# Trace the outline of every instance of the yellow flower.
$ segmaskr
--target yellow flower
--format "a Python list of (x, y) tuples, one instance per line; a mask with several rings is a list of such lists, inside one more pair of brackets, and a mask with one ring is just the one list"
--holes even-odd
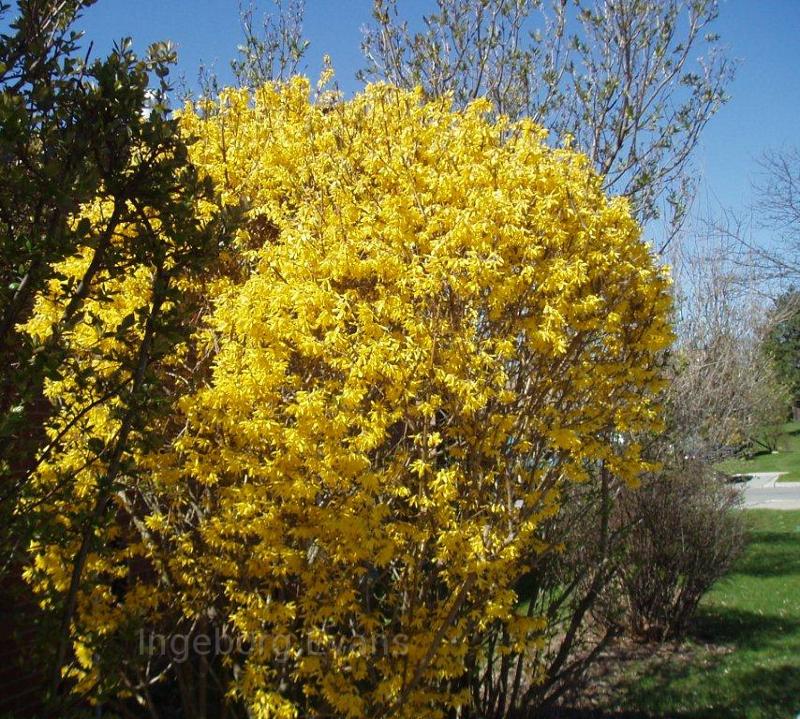
[[(632, 483), (646, 467), (635, 448), (608, 443), (615, 432), (645, 431), (657, 423), (655, 354), (671, 339), (666, 274), (656, 266), (624, 199), (609, 200), (585, 158), (567, 147), (549, 149), (545, 131), (529, 122), (492, 121), (485, 99), (457, 113), (445, 101), (423, 102), (421, 94), (373, 84), (349, 101), (313, 103), (308, 80), (296, 78), (286, 84), (223, 92), (217, 104), (185, 108), (180, 119), (187, 136), (197, 137), (190, 159), (219, 186), (224, 200), (250, 209), (222, 266), (186, 286), (208, 298), (194, 341), (169, 367), (176, 388), (174, 412), (156, 430), (163, 443), (134, 457), (138, 472), (129, 478), (133, 517), (119, 511), (121, 541), (107, 543), (89, 568), (100, 583), (128, 573), (133, 557), (153, 570), (134, 579), (152, 585), (152, 593), (98, 594), (81, 606), (76, 639), (99, 641), (101, 624), (121, 625), (120, 616), (151, 618), (159, 612), (191, 617), (215, 616), (239, 636), (274, 640), (291, 635), (298, 642), (280, 663), (269, 651), (249, 653), (232, 689), (256, 717), (334, 714), (345, 716), (441, 716), (466, 695), (447, 696), (442, 683), (461, 674), (481, 632), (493, 621), (507, 624), (511, 652), (530, 640), (544, 620), (517, 617), (514, 585), (542, 547), (535, 534), (542, 521), (557, 511), (558, 485), (584, 479), (587, 465), (603, 461)], [(76, 330), (70, 350), (100, 373), (113, 372), (119, 347), (112, 331), (125, 315), (146, 305), (146, 268), (134, 268), (127, 279), (105, 289), (114, 300), (94, 306), (99, 323)], [(101, 403), (66, 439), (70, 451), (48, 458), (36, 479), (45, 493), (62, 472), (79, 466), (94, 436), (113, 436), (119, 416)], [(92, 388), (65, 377), (50, 383), (47, 394), (62, 405), (53, 433), (92, 398)], [(90, 504), (99, 466), (50, 502), (69, 516)], [(37, 549), (36, 579), (63, 587), (62, 573), (47, 546)], [(57, 291), (40, 298), (28, 332), (40, 338), (60, 297)], [(378, 647), (366, 659), (347, 642), (366, 637)], [(59, 271), (75, 276), (85, 258), (71, 258)], [(321, 653), (312, 660), (302, 651), (311, 637)]]

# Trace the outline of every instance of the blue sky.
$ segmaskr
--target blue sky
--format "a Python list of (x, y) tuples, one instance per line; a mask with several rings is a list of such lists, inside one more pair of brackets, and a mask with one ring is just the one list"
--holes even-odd
[[(721, 0), (720, 17), (716, 27), (731, 56), (739, 61), (737, 76), (730, 89), (731, 100), (707, 126), (695, 159), (702, 180), (698, 212), (722, 207), (743, 213), (751, 198), (751, 183), (757, 170), (756, 159), (764, 150), (800, 143), (800, 0)], [(152, 41), (170, 39), (178, 46), (181, 70), (193, 84), (200, 62), (214, 66), (222, 80), (230, 78), (228, 64), (241, 37), (237, 0), (101, 0), (86, 13), (81, 25), (99, 53), (105, 51), (113, 40), (130, 34), (141, 51)], [(347, 93), (357, 87), (353, 73), (361, 65), (360, 28), (369, 18), (371, 0), (306, 0), (305, 34), (310, 40), (308, 72), (315, 77), (323, 52), (331, 55), (340, 85)], [(432, 4), (429, 0), (408, 0), (400, 5), (408, 8), (409, 15), (418, 15)], [(272, 2), (261, 0), (261, 6), (266, 9)]]

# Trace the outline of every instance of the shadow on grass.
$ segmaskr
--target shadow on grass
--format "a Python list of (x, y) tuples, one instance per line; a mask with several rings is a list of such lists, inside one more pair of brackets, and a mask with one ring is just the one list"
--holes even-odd
[[(800, 713), (800, 673), (795, 665), (777, 661), (769, 667), (760, 666), (756, 657), (769, 656), (771, 646), (779, 646), (790, 635), (800, 633), (800, 621), (759, 614), (734, 608), (712, 609), (700, 608), (690, 636), (699, 646), (693, 654), (685, 657), (668, 655), (633, 661), (607, 689), (609, 699), (604, 708), (578, 708), (561, 706), (535, 719), (743, 719), (747, 717), (770, 719), (791, 719)], [(752, 658), (742, 662), (740, 653)]]
[(691, 630), (691, 637), (704, 643), (712, 643), (735, 647), (737, 649), (763, 649), (773, 642), (785, 640), (787, 634), (800, 634), (800, 620), (760, 614), (739, 609), (729, 608), (723, 609), (717, 608), (712, 610), (701, 607), (698, 611)]
[(641, 707), (638, 712), (597, 714), (597, 718), (630, 717), (684, 719), (739, 719), (750, 716), (762, 716), (777, 719), (794, 717), (800, 709), (800, 677), (795, 666), (783, 665), (771, 668), (755, 668), (739, 673), (735, 676), (723, 676), (711, 669), (705, 678), (708, 683), (716, 683), (716, 687), (707, 687), (708, 699), (707, 706), (693, 709), (664, 712), (664, 707), (687, 706), (686, 690), (676, 684), (687, 673), (667, 663), (657, 668), (645, 686), (640, 681), (623, 687), (619, 703), (623, 706)]
[(800, 575), (800, 534), (787, 539), (787, 532), (757, 532), (750, 537), (750, 551), (746, 552), (737, 562), (733, 571), (735, 575), (747, 575), (755, 577), (759, 577)]
[[(785, 606), (784, 597), (791, 598), (788, 587), (796, 585), (800, 572), (800, 513), (766, 513), (754, 513), (748, 549), (719, 587), (715, 599), (699, 608), (687, 643), (673, 652), (624, 660), (597, 685), (590, 687), (574, 706), (558, 707), (546, 719), (792, 719), (800, 714), (800, 675), (794, 653), (800, 643), (800, 614)], [(773, 599), (770, 587), (781, 593)]]
[(794, 666), (784, 665), (772, 668), (755, 668), (732, 677), (719, 675), (717, 662), (707, 667), (706, 681), (715, 685), (706, 689), (707, 701), (702, 702), (705, 706), (689, 709), (674, 709), (693, 702), (680, 682), (698, 669), (678, 666), (666, 661), (649, 668), (646, 683), (638, 678), (615, 688), (617, 709), (578, 709), (561, 706), (546, 714), (531, 716), (526, 719), (740, 719), (751, 716), (768, 717), (772, 719), (792, 719), (800, 710), (800, 676)]
[(639, 712), (632, 712), (626, 711), (612, 712), (596, 709), (591, 710), (585, 709), (573, 709), (566, 707), (559, 707), (550, 712), (526, 717), (526, 719), (650, 719), (650, 715)]

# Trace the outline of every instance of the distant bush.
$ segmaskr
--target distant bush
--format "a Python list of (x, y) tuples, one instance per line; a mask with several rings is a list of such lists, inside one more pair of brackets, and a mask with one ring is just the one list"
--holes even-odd
[(626, 492), (620, 504), (621, 522), (629, 525), (626, 555), (619, 576), (626, 615), (625, 628), (638, 639), (661, 640), (682, 636), (702, 596), (727, 570), (742, 548), (744, 532), (742, 513), (735, 511), (742, 499), (739, 490), (720, 479), (708, 465), (692, 460), (679, 460), (668, 469), (651, 476), (639, 490)]

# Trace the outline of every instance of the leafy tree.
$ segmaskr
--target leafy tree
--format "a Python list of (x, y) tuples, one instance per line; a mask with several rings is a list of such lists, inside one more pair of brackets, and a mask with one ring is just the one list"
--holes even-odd
[(800, 293), (794, 290), (790, 290), (777, 298), (772, 314), (769, 328), (763, 347), (767, 355), (774, 362), (779, 378), (789, 388), (795, 405), (800, 403)]
[[(189, 139), (180, 129), (167, 104), (169, 69), (175, 54), (168, 44), (153, 44), (145, 58), (138, 58), (124, 39), (106, 59), (90, 60), (79, 48), (79, 36), (72, 28), (79, 13), (93, 3), (20, 1), (7, 33), (0, 38), (0, 152), (7, 170), (0, 191), (1, 278), (0, 360), (6, 369), (0, 385), (0, 502), (4, 567), (14, 569), (32, 547), (49, 542), (61, 544), (68, 555), (62, 600), (48, 605), (60, 619), (48, 645), (55, 648), (55, 657), (45, 657), (52, 669), (51, 697), (55, 702), (70, 645), (69, 636), (87, 560), (94, 550), (97, 532), (114, 510), (112, 498), (129, 475), (131, 447), (147, 445), (153, 420), (173, 388), (158, 372), (192, 323), (191, 295), (177, 286), (215, 257), (226, 232), (209, 180), (200, 177), (188, 159)], [(114, 431), (93, 438), (79, 457), (67, 450), (74, 434), (88, 433), (93, 413), (103, 413), (114, 425)], [(116, 281), (135, 283), (137, 301), (128, 303), (109, 288)], [(61, 514), (60, 499), (79, 491), (83, 500), (71, 515)], [(42, 469), (57, 460), (60, 468), (42, 492)], [(128, 309), (112, 327), (102, 323), (110, 307)], [(93, 484), (81, 483), (81, 475), (94, 470)], [(12, 8), (3, 3), (0, 13), (5, 16)], [(83, 352), (75, 348), (89, 339)], [(201, 221), (198, 204), (206, 208)]]
[[(188, 107), (181, 117), (182, 132), (199, 139), (189, 156), (228, 198), (249, 207), (244, 225), (220, 260), (219, 274), (188, 278), (183, 288), (206, 300), (194, 339), (161, 366), (178, 389), (147, 435), (160, 441), (134, 443), (112, 498), (116, 512), (95, 525), (95, 542), (80, 583), (72, 631), (76, 661), (69, 666), (77, 691), (111, 699), (127, 692), (154, 708), (154, 683), (172, 675), (193, 716), (206, 716), (215, 702), (239, 705), (251, 716), (442, 716), (469, 701), (469, 667), (483, 660), (489, 639), (500, 637), (495, 649), (518, 657), (551, 619), (518, 614), (518, 582), (549, 546), (538, 536), (544, 521), (560, 511), (561, 493), (599, 464), (617, 481), (629, 482), (647, 467), (637, 444), (612, 438), (657, 424), (658, 353), (670, 340), (668, 283), (645, 246), (625, 199), (607, 199), (587, 159), (571, 150), (547, 148), (543, 131), (528, 121), (492, 120), (485, 100), (454, 112), (446, 101), (424, 102), (421, 94), (376, 84), (350, 101), (329, 105), (311, 102), (308, 82), (296, 79), (285, 85), (223, 92), (216, 107)], [(149, 306), (148, 271), (133, 263), (127, 275), (103, 282), (114, 301), (96, 309), (97, 327), (73, 334), (70, 350), (78, 362), (93, 355), (98, 380), (82, 386), (64, 377), (49, 384), (49, 396), (66, 400), (50, 427), (57, 432), (75, 407), (88, 407), (104, 376), (115, 376), (128, 360), (113, 332), (133, 308)], [(120, 414), (89, 407), (82, 428), (64, 437), (64, 450), (40, 465), (35, 484), (47, 498), (63, 473), (76, 475), (68, 490), (49, 498), (50, 510), (73, 532), (107, 473), (104, 463), (79, 464), (95, 445), (119, 434)], [(137, 657), (135, 627), (202, 637), (222, 627), (248, 652)], [(45, 601), (64, 602), (64, 567), (73, 565), (76, 544), (44, 539), (27, 576)], [(27, 332), (47, 326), (59, 293), (42, 293)], [(60, 274), (77, 278), (86, 259), (79, 255), (60, 264)]]

